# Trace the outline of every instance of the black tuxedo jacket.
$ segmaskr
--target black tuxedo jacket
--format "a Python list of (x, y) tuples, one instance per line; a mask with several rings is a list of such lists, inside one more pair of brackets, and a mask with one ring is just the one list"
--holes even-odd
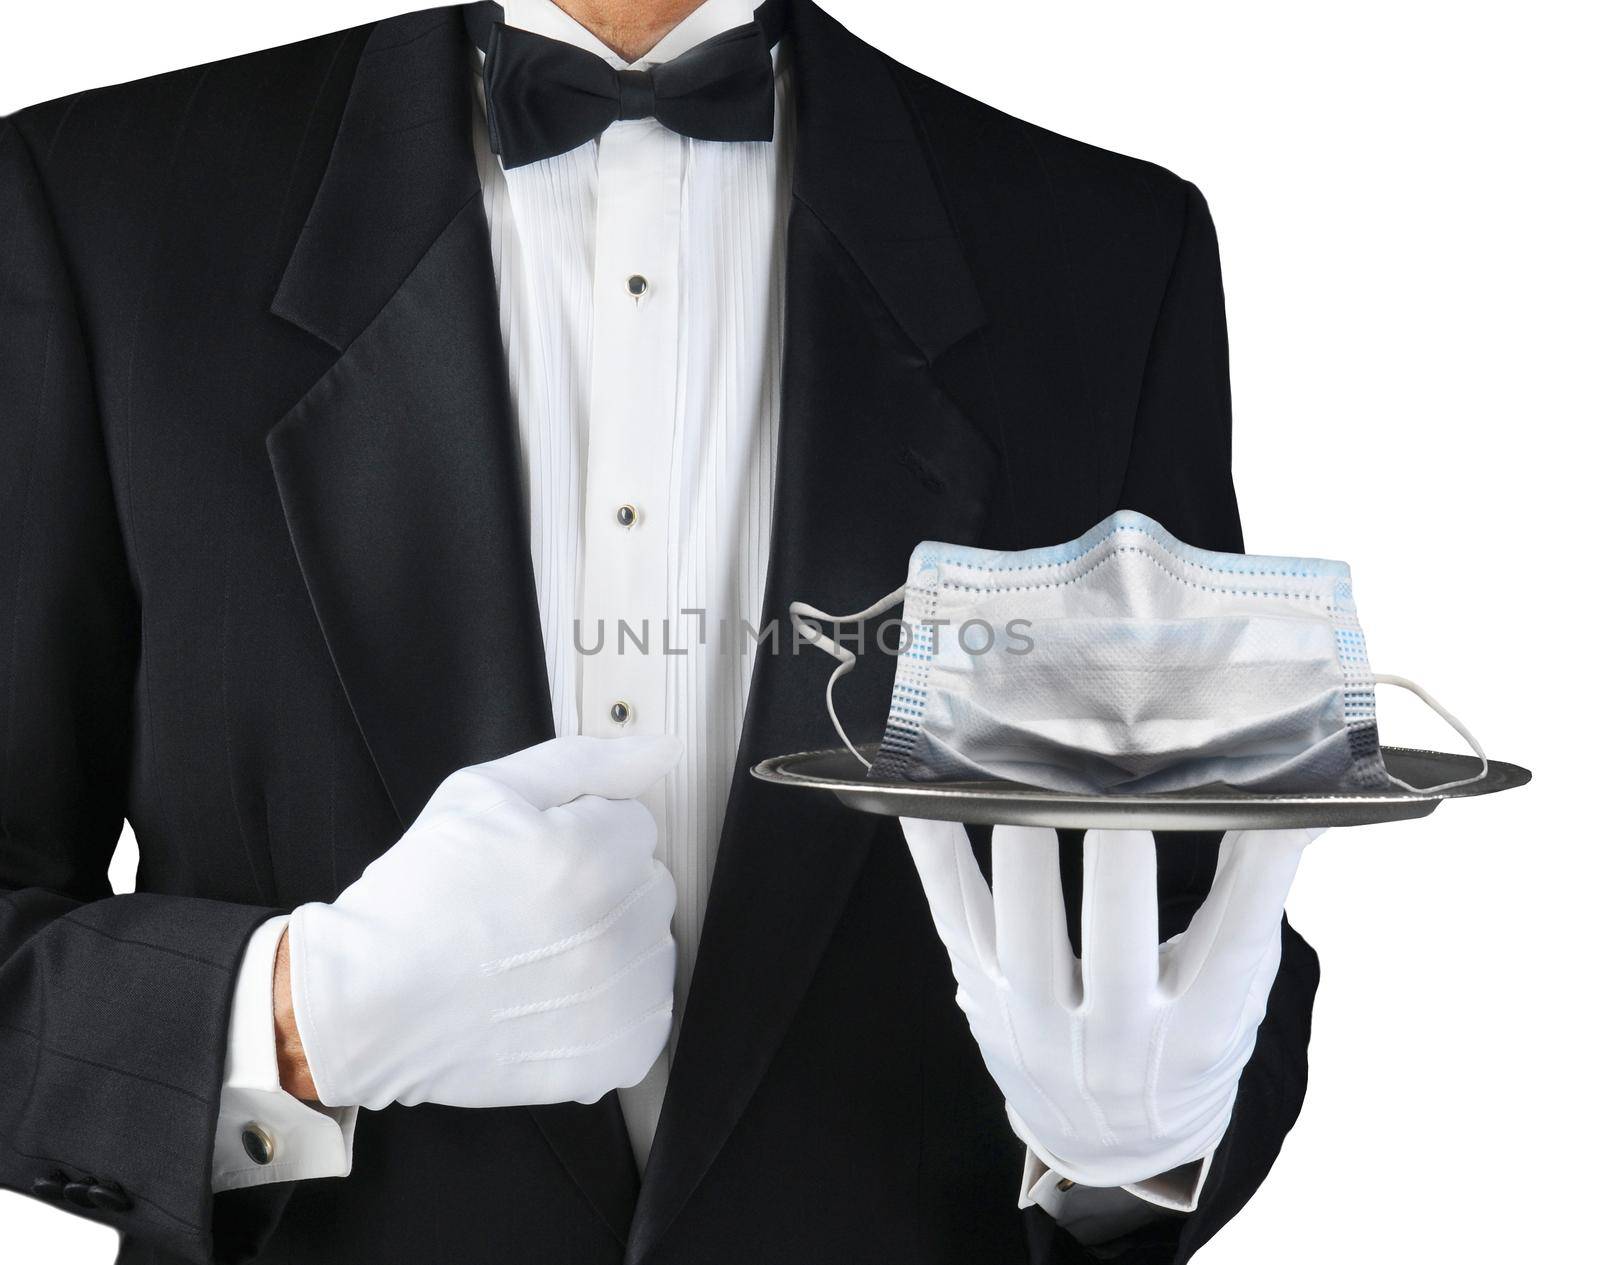
[[(1022, 1152), (956, 1005), (948, 964), (896, 825), (735, 775), (702, 945), (652, 1157), (638, 1174), (616, 1105), (473, 1111), (426, 1107), (363, 1114), (352, 1176), (211, 1196), (208, 1177), (233, 976), (250, 931), (273, 912), (336, 894), (396, 838), (447, 772), (547, 738), (551, 722), (486, 233), (470, 138), (469, 52), (460, 9), (442, 8), (34, 107), (0, 123), (0, 1184), (25, 1193), (52, 1175), (124, 1191), (128, 1206), (86, 1209), (124, 1234), (123, 1262), (234, 1261), (342, 1265), (967, 1265), (1092, 1259), (1038, 1210), (1016, 1210)], [(791, 19), (797, 125), (776, 519), (765, 610), (779, 620), (794, 597), (849, 611), (893, 587), (923, 538), (1014, 548), (1060, 542), (1127, 505), (1207, 549), (1242, 548), (1229, 472), (1229, 399), (1222, 295), (1213, 227), (1198, 191), (1160, 168), (1043, 132), (898, 66), (801, 0)], [(1316, 957), (1287, 927), (1283, 968), (1199, 1210), (1122, 1242), (1128, 1262), (1185, 1261), (1262, 1182), (1302, 1101)], [(821, 703), (827, 657), (781, 653), (758, 662), (740, 763), (833, 741)], [(1214, 838), (1162, 841), (1163, 934), (1184, 926), (1214, 871)], [(840, 701), (855, 732), (882, 728), (893, 663), (870, 655)], [(105, 869), (125, 817), (141, 843), (137, 894), (111, 896)], [(1076, 913), (1077, 841), (1064, 838), (1069, 907)]]

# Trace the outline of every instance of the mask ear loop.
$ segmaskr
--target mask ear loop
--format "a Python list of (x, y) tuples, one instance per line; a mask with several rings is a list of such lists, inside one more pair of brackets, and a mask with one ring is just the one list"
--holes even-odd
[(838, 661), (838, 665), (830, 676), (826, 689), (827, 711), (838, 735), (849, 750), (862, 765), (870, 769), (871, 763), (856, 747), (847, 734), (835, 710), (833, 692), (836, 682), (851, 671), (857, 662), (857, 655), (822, 632), (816, 621), (835, 624), (860, 623), (880, 615), (903, 601), (905, 587), (901, 586), (861, 611), (845, 615), (832, 615), (800, 601), (791, 602), (789, 609), (792, 620), (801, 639), (823, 650)]
[(1432, 794), (1472, 784), (1484, 779), (1489, 771), (1489, 761), (1483, 748), (1463, 723), (1447, 710), (1423, 688), (1406, 678), (1387, 674), (1374, 674), (1375, 683), (1399, 686), (1415, 694), (1441, 718), (1446, 721), (1471, 748), (1481, 762), (1481, 769), (1475, 776), (1426, 787), (1416, 787), (1390, 774), (1386, 774), (1394, 785), (1417, 794)]

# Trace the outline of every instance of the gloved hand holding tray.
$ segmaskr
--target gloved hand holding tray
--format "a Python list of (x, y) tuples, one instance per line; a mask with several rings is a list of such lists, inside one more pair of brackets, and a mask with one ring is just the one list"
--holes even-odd
[[(930, 542), (913, 551), (906, 585), (858, 613), (835, 617), (799, 601), (790, 606), (800, 636), (838, 659), (826, 700), (843, 748), (773, 757), (751, 770), (762, 781), (832, 793), (848, 806), (868, 813), (976, 823), (1122, 829), (1263, 829), (1361, 825), (1426, 816), (1445, 799), (1474, 798), (1526, 784), (1529, 770), (1488, 758), (1466, 727), (1412, 681), (1371, 671), (1346, 564), (1324, 560), (1211, 552), (1188, 545), (1142, 514), (1120, 510), (1078, 539), (1052, 548), (1004, 553)], [(846, 734), (833, 707), (832, 688), (855, 664), (856, 654), (821, 628), (863, 624), (904, 601), (892, 704), (882, 742), (859, 748)], [(1467, 741), (1473, 756), (1379, 745), (1376, 720), (1376, 685), (1396, 684), (1417, 694)]]

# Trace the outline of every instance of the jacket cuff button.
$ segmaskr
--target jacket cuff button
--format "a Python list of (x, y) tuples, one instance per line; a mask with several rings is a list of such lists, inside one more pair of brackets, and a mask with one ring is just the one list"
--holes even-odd
[(131, 1207), (131, 1200), (123, 1189), (116, 1183), (102, 1183), (91, 1185), (88, 1191), (88, 1198), (95, 1207), (108, 1212), (123, 1212)]
[(34, 1181), (31, 1189), (34, 1196), (39, 1198), (57, 1200), (62, 1198), (67, 1181), (66, 1176), (58, 1170), (47, 1175), (39, 1177)]
[(63, 1189), (64, 1198), (69, 1202), (81, 1208), (90, 1208), (95, 1207), (90, 1198), (91, 1181), (86, 1180), (74, 1180), (66, 1183)]

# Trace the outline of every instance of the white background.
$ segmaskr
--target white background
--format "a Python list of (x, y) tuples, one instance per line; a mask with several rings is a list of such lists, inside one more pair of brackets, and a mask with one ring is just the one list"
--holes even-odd
[[(1323, 960), (1307, 1106), (1266, 1186), (1201, 1256), (1210, 1261), (1344, 1265), (1351, 1259), (1574, 1260), (1589, 1237), (1587, 1199), (1597, 1175), (1590, 919), (1600, 878), (1595, 858), (1596, 567), (1592, 539), (1600, 514), (1594, 470), (1596, 324), (1594, 32), (1577, 4), (1148, 2), (824, 0), (858, 34), (935, 78), (1055, 130), (1164, 164), (1202, 186), (1219, 226), (1232, 325), (1238, 488), (1253, 549), (1349, 560), (1376, 668), (1415, 676), (1464, 716), (1494, 752), (1537, 771), (1531, 788), (1412, 823), (1328, 835), (1307, 854), (1290, 911)], [(275, 0), (271, 5), (86, 0), (8, 7), (0, 22), (0, 109), (320, 33), (409, 7), (377, 0)], [(21, 1265), (108, 1262), (115, 1251), (111, 1233), (0, 1192), (0, 1258)], [(1452, 738), (1401, 694), (1382, 701), (1386, 741), (1445, 744)], [(119, 885), (132, 880), (128, 851), (119, 856)]]

